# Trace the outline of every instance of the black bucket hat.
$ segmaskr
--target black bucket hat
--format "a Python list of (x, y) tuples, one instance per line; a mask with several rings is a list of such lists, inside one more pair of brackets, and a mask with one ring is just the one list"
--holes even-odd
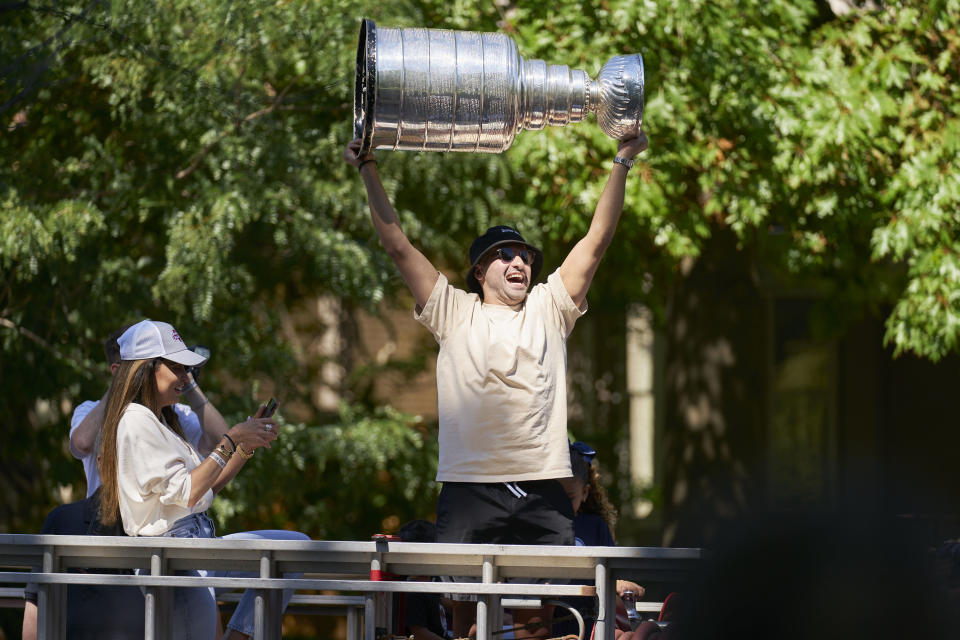
[(498, 225), (487, 229), (485, 233), (474, 240), (469, 250), (470, 268), (466, 275), (467, 286), (470, 291), (482, 295), (482, 289), (474, 274), (474, 268), (481, 259), (491, 250), (502, 245), (513, 244), (521, 244), (532, 250), (534, 255), (531, 267), (531, 285), (535, 282), (542, 268), (543, 262), (542, 252), (536, 247), (526, 242), (520, 233), (514, 228), (504, 225)]

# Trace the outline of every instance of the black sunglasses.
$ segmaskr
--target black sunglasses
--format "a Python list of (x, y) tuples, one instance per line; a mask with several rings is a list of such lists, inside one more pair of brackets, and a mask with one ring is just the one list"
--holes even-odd
[(182, 364), (171, 361), (164, 358), (156, 358), (154, 362), (162, 363), (176, 375), (180, 375), (189, 371), (189, 368)]
[(529, 265), (532, 263), (535, 257), (535, 251), (527, 249), (522, 249), (518, 251), (512, 248), (506, 247), (501, 247), (496, 249), (496, 254), (498, 255), (499, 259), (505, 262), (512, 262), (518, 254), (524, 264)]
[(596, 451), (591, 447), (585, 443), (580, 441), (577, 441), (570, 444), (570, 448), (578, 452), (589, 464), (596, 455)]

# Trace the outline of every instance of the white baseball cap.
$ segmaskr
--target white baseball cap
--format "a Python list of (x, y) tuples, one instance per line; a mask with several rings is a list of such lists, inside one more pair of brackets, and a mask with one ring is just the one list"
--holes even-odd
[(167, 323), (146, 319), (129, 327), (118, 339), (121, 360), (140, 360), (160, 357), (187, 366), (196, 366), (204, 363), (208, 359), (188, 349), (183, 340), (173, 326)]

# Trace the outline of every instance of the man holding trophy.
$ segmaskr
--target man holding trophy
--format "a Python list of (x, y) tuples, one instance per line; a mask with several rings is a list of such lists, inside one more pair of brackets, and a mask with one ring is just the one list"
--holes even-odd
[[(577, 319), (587, 311), (586, 295), (601, 259), (612, 240), (624, 203), (626, 181), (635, 157), (648, 147), (642, 128), (643, 73), (640, 55), (621, 56), (608, 62), (595, 82), (584, 73), (521, 59), (506, 36), (424, 29), (381, 29), (368, 20), (361, 27), (355, 105), (355, 139), (344, 149), (343, 160), (358, 169), (367, 193), (373, 227), (414, 297), (416, 319), (429, 329), (439, 343), (437, 370), (440, 451), (437, 480), (443, 483), (437, 507), (437, 541), (452, 543), (539, 544), (574, 545), (572, 504), (559, 480), (571, 476), (567, 431), (566, 340)], [(508, 147), (518, 129), (580, 121), (591, 111), (596, 111), (602, 128), (620, 141), (588, 231), (544, 283), (536, 284), (544, 260), (540, 251), (509, 226), (493, 226), (471, 244), (466, 279), (469, 292), (456, 288), (406, 236), (380, 180), (373, 148), (498, 152)], [(454, 637), (466, 637), (472, 618), (461, 605), (454, 611)], [(513, 619), (521, 626), (543, 612), (520, 608)], [(473, 50), (476, 56), (495, 54), (501, 65), (468, 57)], [(516, 628), (516, 637), (533, 636), (527, 629)], [(522, 83), (511, 80), (522, 69)], [(482, 79), (470, 70), (482, 68)]]

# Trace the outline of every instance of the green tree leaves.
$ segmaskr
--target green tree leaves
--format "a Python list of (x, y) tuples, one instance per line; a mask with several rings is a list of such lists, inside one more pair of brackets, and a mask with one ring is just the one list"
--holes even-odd
[[(252, 375), (272, 379), (311, 411), (319, 364), (305, 365), (288, 335), (289, 313), (319, 295), (335, 296), (348, 308), (373, 308), (403, 287), (372, 234), (359, 179), (339, 157), (351, 134), (353, 68), (360, 17), (388, 26), (418, 26), (506, 32), (515, 39), (522, 55), (595, 73), (609, 56), (638, 51), (645, 57), (647, 96), (645, 127), (652, 145), (630, 177), (624, 218), (591, 292), (591, 305), (620, 308), (637, 300), (660, 309), (682, 269), (718, 230), (733, 229), (743, 251), (771, 270), (829, 283), (834, 301), (890, 310), (886, 336), (896, 349), (936, 359), (956, 349), (960, 338), (956, 238), (960, 237), (958, 143), (960, 0), (888, 3), (883, 9), (832, 16), (814, 1), (480, 3), (419, 0), (290, 3), (124, 0), (6, 7), (0, 25), (0, 311), (0, 411), (8, 434), (24, 419), (29, 426), (21, 439), (4, 439), (0, 463), (61, 447), (71, 402), (103, 394), (100, 341), (118, 325), (150, 316), (170, 320), (185, 334), (216, 348), (207, 378), (226, 411), (244, 415), (255, 388)], [(593, 123), (520, 134), (504, 155), (379, 153), (381, 174), (411, 239), (438, 263), (461, 271), (469, 239), (494, 222), (513, 224), (545, 250), (549, 270), (584, 232), (616, 147)], [(0, 521), (9, 527), (42, 517), (55, 485), (79, 481), (79, 466), (68, 459), (39, 480), (26, 471), (0, 480), (0, 495), (19, 494), (30, 507), (0, 505)], [(323, 428), (352, 430), (368, 419), (410, 426), (408, 417), (381, 417), (370, 408), (304, 422), (291, 439)], [(407, 443), (405, 431), (371, 430), (389, 443)], [(352, 460), (372, 464), (375, 448), (356, 446)]]
[(393, 532), (403, 522), (416, 516), (430, 516), (438, 488), (434, 482), (438, 453), (435, 435), (426, 429), (421, 420), (384, 408), (372, 412), (343, 404), (336, 422), (324, 425), (282, 424), (275, 446), (257, 454), (233, 482), (227, 495), (218, 497), (214, 508), (220, 524), (228, 523), (230, 529), (297, 528), (323, 539), (355, 539), (382, 532)]

